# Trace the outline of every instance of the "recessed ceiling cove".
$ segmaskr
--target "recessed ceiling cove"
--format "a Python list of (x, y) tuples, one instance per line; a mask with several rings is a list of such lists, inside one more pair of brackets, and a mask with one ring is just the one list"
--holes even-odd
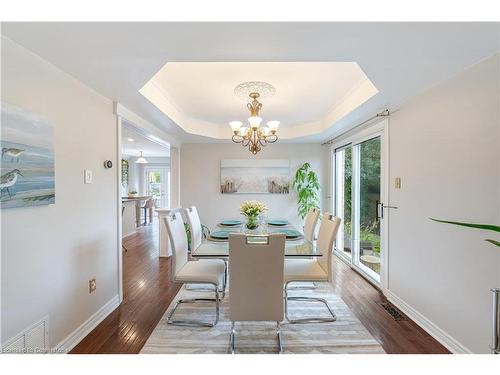
[(245, 102), (251, 101), (235, 94), (235, 87), (244, 82), (261, 81), (271, 84), (275, 89), (275, 94), (263, 100), (261, 116), (267, 120), (278, 119), (281, 123), (279, 131), (281, 138), (295, 138), (322, 133), (373, 96), (379, 91), (355, 62), (168, 62), (138, 91), (188, 133), (219, 139), (229, 139), (232, 133), (228, 122), (235, 120), (246, 122), (248, 115)]

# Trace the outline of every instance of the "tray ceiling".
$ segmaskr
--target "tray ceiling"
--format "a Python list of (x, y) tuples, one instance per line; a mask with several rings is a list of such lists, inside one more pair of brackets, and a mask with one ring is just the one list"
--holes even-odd
[(221, 139), (228, 138), (231, 133), (228, 123), (233, 120), (245, 121), (249, 114), (245, 104), (251, 99), (243, 100), (235, 95), (234, 88), (243, 81), (263, 81), (271, 84), (277, 89), (274, 96), (260, 100), (263, 104), (261, 115), (265, 120), (278, 120), (282, 122), (279, 131), (281, 138), (291, 138), (321, 133), (377, 93), (378, 91), (356, 62), (171, 62), (164, 65), (140, 91), (145, 97), (188, 133)]

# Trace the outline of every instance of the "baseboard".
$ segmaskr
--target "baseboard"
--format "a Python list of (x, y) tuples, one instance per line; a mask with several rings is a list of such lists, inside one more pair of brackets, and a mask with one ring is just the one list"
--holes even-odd
[(67, 353), (71, 350), (99, 324), (113, 311), (118, 307), (120, 303), (118, 294), (103, 306), (88, 319), (82, 324), (74, 331), (64, 339), (55, 347), (55, 352), (62, 353)]
[(413, 308), (392, 292), (388, 290), (384, 290), (384, 293), (388, 300), (392, 303), (423, 329), (451, 352), (455, 354), (472, 354), (473, 352), (436, 325), (430, 320)]

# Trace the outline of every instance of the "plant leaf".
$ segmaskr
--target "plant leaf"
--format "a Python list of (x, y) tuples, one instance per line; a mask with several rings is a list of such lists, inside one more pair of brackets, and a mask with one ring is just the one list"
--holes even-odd
[(499, 247), (500, 247), (500, 242), (495, 240), (489, 239), (484, 240), (495, 245)]
[(480, 229), (493, 231), (498, 232), (500, 232), (500, 226), (493, 225), (487, 224), (479, 224), (469, 223), (450, 221), (442, 220), (431, 218), (431, 220), (438, 222), (457, 225), (462, 226)]

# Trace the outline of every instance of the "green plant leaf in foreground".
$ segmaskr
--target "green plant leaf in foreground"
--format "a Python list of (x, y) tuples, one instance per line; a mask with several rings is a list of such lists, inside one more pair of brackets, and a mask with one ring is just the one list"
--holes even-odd
[[(442, 220), (431, 218), (431, 220), (438, 222), (455, 225), (462, 226), (479, 229), (500, 232), (500, 226), (493, 225), (487, 224), (481, 224), (467, 223), (450, 221)], [(486, 239), (485, 241), (497, 246), (500, 247), (500, 242), (492, 239)]]
[(467, 223), (451, 221), (442, 220), (431, 218), (431, 220), (438, 222), (457, 225), (462, 226), (480, 229), (493, 231), (498, 232), (500, 232), (500, 226), (493, 225), (487, 224), (481, 224)]
[(490, 239), (488, 239), (484, 240), (495, 245), (499, 247), (500, 247), (500, 242), (498, 241), (497, 241)]

